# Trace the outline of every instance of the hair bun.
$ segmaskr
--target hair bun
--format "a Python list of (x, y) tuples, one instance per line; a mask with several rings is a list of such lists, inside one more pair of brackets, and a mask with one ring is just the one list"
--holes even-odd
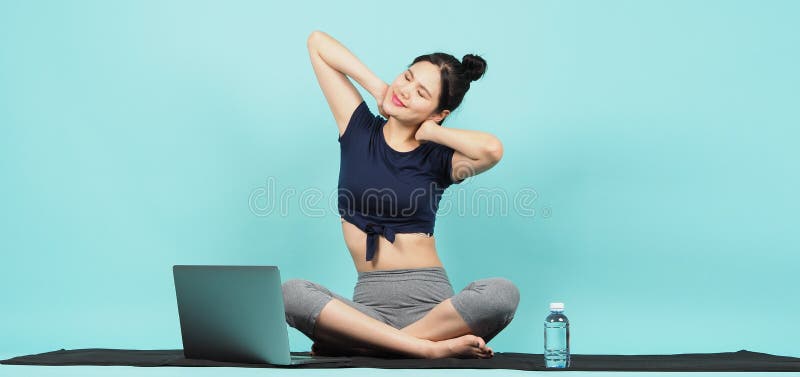
[(475, 81), (482, 77), (486, 69), (486, 61), (479, 56), (471, 54), (466, 54), (462, 59), (462, 64), (464, 75), (471, 81)]

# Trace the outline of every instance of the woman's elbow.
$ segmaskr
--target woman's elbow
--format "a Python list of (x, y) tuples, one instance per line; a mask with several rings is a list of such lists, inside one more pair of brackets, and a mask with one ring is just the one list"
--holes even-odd
[(320, 37), (321, 36), (325, 33), (319, 30), (315, 30), (310, 33), (310, 34), (307, 39), (307, 47), (310, 49), (314, 48), (317, 42), (316, 42)]
[(499, 139), (496, 139), (486, 144), (486, 150), (485, 152), (488, 160), (495, 164), (500, 161), (503, 155), (503, 146)]

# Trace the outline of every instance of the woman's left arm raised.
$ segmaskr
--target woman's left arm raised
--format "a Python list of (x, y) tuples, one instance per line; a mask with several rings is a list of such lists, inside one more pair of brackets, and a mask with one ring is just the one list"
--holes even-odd
[(479, 174), (491, 168), (499, 162), (503, 154), (503, 145), (497, 137), (489, 133), (481, 131), (444, 127), (431, 120), (427, 120), (422, 123), (414, 137), (420, 141), (432, 141), (438, 144), (445, 145), (455, 150), (452, 161), (452, 180), (457, 181)]

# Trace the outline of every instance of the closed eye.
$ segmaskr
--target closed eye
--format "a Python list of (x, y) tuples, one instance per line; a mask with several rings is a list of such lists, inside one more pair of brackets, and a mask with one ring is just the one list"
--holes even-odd
[[(405, 81), (410, 81), (410, 79), (407, 73), (404, 76), (404, 78), (407, 80)], [(418, 91), (418, 93), (421, 97), (425, 98), (424, 94), (420, 91)]]

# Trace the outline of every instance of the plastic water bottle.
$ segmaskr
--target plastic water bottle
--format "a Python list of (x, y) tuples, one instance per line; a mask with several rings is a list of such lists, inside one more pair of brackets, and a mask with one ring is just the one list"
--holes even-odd
[(550, 303), (550, 313), (546, 318), (544, 322), (544, 352), (545, 366), (548, 368), (567, 368), (570, 364), (570, 334), (568, 318), (563, 314), (564, 308), (564, 303)]

